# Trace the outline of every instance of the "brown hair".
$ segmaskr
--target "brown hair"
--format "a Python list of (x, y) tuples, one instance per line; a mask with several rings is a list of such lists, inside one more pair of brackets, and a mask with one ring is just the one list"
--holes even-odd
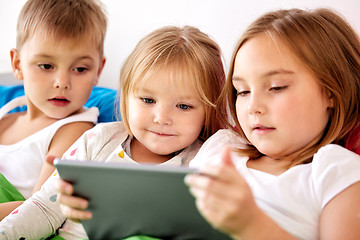
[(103, 56), (103, 47), (107, 24), (107, 19), (105, 15), (104, 10), (100, 2), (93, 0), (28, 0), (23, 7), (18, 18), (16, 47), (20, 52), (24, 43), (36, 32), (41, 31), (50, 36), (58, 38), (61, 40), (67, 38), (73, 38), (77, 40), (90, 39), (98, 46), (100, 52), (100, 56)]
[(120, 108), (122, 119), (130, 134), (132, 133), (129, 128), (127, 100), (130, 93), (137, 90), (145, 81), (152, 80), (151, 76), (160, 69), (165, 68), (170, 68), (177, 82), (174, 83), (181, 84), (181, 78), (190, 74), (195, 80), (193, 84), (205, 106), (205, 121), (203, 129), (200, 134), (199, 138), (205, 140), (220, 128), (220, 124), (219, 117), (216, 111), (215, 105), (225, 81), (225, 76), (220, 48), (210, 37), (195, 27), (187, 26), (181, 28), (173, 26), (167, 26), (154, 31), (144, 37), (137, 45), (133, 51), (126, 60), (121, 70), (120, 77), (121, 94), (120, 101)]
[[(319, 83), (326, 92), (330, 93), (334, 107), (329, 109), (330, 115), (328, 124), (321, 139), (308, 145), (305, 149), (293, 154), (293, 165), (310, 162), (315, 152), (323, 146), (330, 143), (336, 143), (344, 146), (346, 137), (350, 135), (352, 130), (360, 124), (360, 44), (359, 37), (347, 22), (339, 15), (331, 10), (322, 8), (311, 11), (296, 9), (274, 11), (265, 14), (252, 23), (240, 38), (233, 55), (227, 80), (221, 98), (221, 102), (228, 102), (231, 115), (235, 122), (236, 128), (229, 126), (248, 143), (246, 148), (238, 151), (255, 159), (262, 155), (247, 139), (238, 122), (235, 108), (236, 92), (232, 84), (232, 77), (234, 70), (234, 64), (237, 53), (246, 41), (261, 34), (268, 34), (273, 40), (283, 44), (317, 77)], [(227, 118), (223, 118), (222, 122), (228, 122)], [(221, 112), (227, 111), (222, 107)], [(359, 140), (355, 146), (359, 145)]]

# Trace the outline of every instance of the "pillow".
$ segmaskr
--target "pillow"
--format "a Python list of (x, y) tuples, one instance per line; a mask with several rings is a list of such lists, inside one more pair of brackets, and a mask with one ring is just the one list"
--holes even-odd
[[(120, 114), (117, 114), (119, 108), (116, 103), (117, 97), (117, 91), (113, 89), (109, 88), (95, 86), (93, 89), (88, 101), (85, 105), (87, 108), (94, 107), (98, 107), (99, 111), (98, 123), (105, 122), (109, 122), (118, 120), (117, 115), (120, 119)], [(24, 95), (24, 90), (23, 85), (2, 85), (0, 88), (0, 107), (1, 107), (11, 100), (19, 96)], [(17, 112), (26, 110), (26, 106), (22, 107), (17, 107), (10, 112)]]
[(358, 145), (355, 149), (356, 144), (360, 141), (360, 125), (358, 125), (354, 130), (348, 137), (346, 141), (346, 148), (353, 150), (355, 152), (360, 155), (360, 145)]

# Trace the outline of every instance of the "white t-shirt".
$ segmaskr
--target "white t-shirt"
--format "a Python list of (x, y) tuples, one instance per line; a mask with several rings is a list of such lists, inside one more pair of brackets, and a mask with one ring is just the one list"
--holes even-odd
[[(321, 148), (314, 156), (312, 163), (295, 166), (278, 176), (253, 169), (247, 168), (246, 164), (249, 158), (239, 156), (235, 153), (232, 153), (233, 160), (238, 170), (246, 180), (251, 188), (257, 205), (269, 216), (282, 227), (297, 238), (309, 240), (314, 239), (318, 239), (318, 225), (320, 214), (325, 205), (340, 192), (356, 182), (360, 181), (360, 156), (338, 145), (331, 144)], [(195, 167), (200, 168), (206, 162), (218, 163), (221, 158), (223, 149), (227, 145), (240, 147), (241, 141), (238, 136), (228, 130), (220, 130), (205, 142), (195, 158), (190, 163), (190, 167)]]
[[(49, 145), (53, 137), (60, 127), (68, 123), (82, 121), (91, 122), (96, 124), (99, 113), (98, 108), (95, 107), (88, 109), (83, 112), (60, 120), (14, 144), (8, 145), (0, 145), (0, 171), (13, 186), (27, 199), (32, 195), (33, 189), (38, 180), (43, 163), (48, 152)], [(15, 99), (4, 105), (0, 112), (0, 119), (6, 115), (10, 111), (16, 107), (25, 105), (26, 101), (24, 96)]]

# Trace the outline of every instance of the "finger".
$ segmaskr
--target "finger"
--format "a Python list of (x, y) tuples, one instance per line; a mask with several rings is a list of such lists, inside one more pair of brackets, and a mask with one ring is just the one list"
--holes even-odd
[(74, 191), (73, 187), (71, 183), (65, 181), (65, 180), (59, 178), (57, 179), (56, 179), (55, 183), (55, 187), (58, 192), (64, 194), (71, 195), (75, 192)]
[(200, 169), (200, 173), (202, 174), (211, 176), (225, 181), (229, 181), (234, 173), (237, 172), (236, 167), (233, 162), (232, 160), (231, 153), (231, 147), (227, 146), (223, 151), (221, 158), (221, 160), (216, 163), (210, 162), (204, 164)]
[(92, 213), (89, 211), (85, 211), (68, 207), (68, 206), (60, 204), (60, 208), (64, 216), (69, 219), (75, 222), (80, 222), (80, 220), (88, 220), (92, 218)]
[(56, 157), (55, 156), (47, 155), (45, 160), (47, 160), (45, 161), (51, 165), (53, 165), (53, 163)]
[[(216, 195), (223, 196), (228, 194), (229, 190), (229, 185), (227, 182), (220, 180), (217, 178), (210, 177), (206, 175), (189, 174), (185, 178), (185, 182), (190, 188), (190, 192), (197, 198), (207, 198), (209, 194), (210, 195)], [(234, 190), (231, 187), (230, 190)]]
[(232, 160), (231, 153), (231, 149), (228, 145), (224, 150), (222, 156), (221, 163), (226, 165), (227, 166), (231, 167), (236, 169), (236, 168)]
[(222, 162), (222, 159), (219, 163), (215, 164), (211, 163), (207, 163), (202, 166), (200, 170), (200, 174), (203, 175), (213, 178), (217, 179), (220, 181), (224, 181), (228, 182), (231, 181), (235, 174), (239, 174), (238, 173), (235, 167), (236, 166), (229, 166), (229, 165)]
[(86, 199), (75, 196), (58, 193), (58, 199), (59, 203), (70, 207), (71, 208), (82, 210), (86, 209), (88, 206), (88, 202)]

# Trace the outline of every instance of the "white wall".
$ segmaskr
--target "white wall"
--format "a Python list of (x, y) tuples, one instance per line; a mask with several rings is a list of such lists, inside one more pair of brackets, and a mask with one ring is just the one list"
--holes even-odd
[[(138, 41), (146, 34), (159, 27), (167, 25), (193, 25), (212, 36), (219, 44), (223, 51), (227, 68), (234, 45), (241, 33), (248, 24), (261, 14), (270, 10), (295, 7), (304, 8), (327, 7), (333, 8), (345, 16), (359, 34), (360, 32), (360, 0), (252, 0), (248, 1), (236, 0), (102, 0), (107, 9), (109, 21), (108, 33), (105, 42), (105, 54), (107, 58), (107, 62), (100, 80), (99, 85), (116, 88), (118, 87), (118, 78), (121, 65), (125, 58), (132, 50)], [(9, 48), (15, 47), (16, 27), (17, 16), (25, 0), (10, 1), (6, 0), (0, 0), (0, 28), (2, 32), (0, 40), (0, 73), (11, 72), (9, 57)]]

